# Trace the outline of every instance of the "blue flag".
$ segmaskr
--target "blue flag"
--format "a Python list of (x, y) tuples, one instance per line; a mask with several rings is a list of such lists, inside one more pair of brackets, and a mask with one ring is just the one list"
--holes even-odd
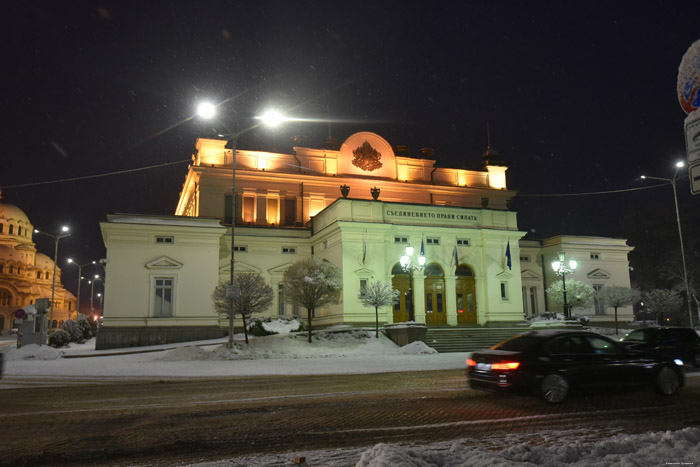
[(506, 259), (506, 263), (510, 271), (511, 268), (512, 270), (512, 262), (510, 248), (509, 239), (508, 242), (505, 254)]
[(421, 243), (420, 256), (425, 256), (424, 250), (424, 246), (423, 237), (421, 240)]

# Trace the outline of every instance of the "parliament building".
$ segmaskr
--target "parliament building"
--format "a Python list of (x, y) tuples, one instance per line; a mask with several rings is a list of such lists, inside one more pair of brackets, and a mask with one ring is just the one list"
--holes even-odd
[[(235, 150), (235, 198), (232, 194), (233, 152), (222, 139), (198, 139), (174, 215), (111, 214), (101, 225), (107, 256), (104, 322), (98, 338), (98, 349), (221, 336), (228, 326), (214, 311), (210, 296), (216, 284), (229, 282), (232, 242), (236, 273), (260, 273), (276, 291), (274, 304), (262, 317), (306, 317), (306, 310), (285, 301), (282, 279), (285, 269), (298, 260), (311, 257), (329, 261), (341, 268), (343, 281), (342, 302), (315, 310), (314, 322), (320, 326), (343, 324), (359, 326), (374, 323), (375, 310), (361, 306), (358, 297), (361, 288), (370, 280), (390, 281), (401, 293), (399, 303), (380, 310), (380, 321), (386, 324), (407, 322), (412, 311), (414, 321), (431, 326), (504, 326), (522, 322), (525, 316), (549, 311), (544, 291), (557, 278), (549, 265), (560, 249), (580, 262), (574, 277), (598, 288), (611, 284), (630, 287), (627, 255), (631, 249), (623, 239), (561, 236), (543, 240), (523, 239), (511, 201), (517, 192), (506, 187), (506, 165), (490, 147), (482, 156), (480, 170), (437, 167), (432, 149), (422, 149), (420, 157), (409, 157), (405, 147), (391, 145), (377, 133), (363, 132), (351, 135), (341, 145), (329, 138), (321, 148), (311, 148), (299, 137), (291, 154)], [(409, 275), (399, 263), (408, 245), (414, 248), (414, 262), (422, 252), (427, 262)], [(588, 313), (593, 320), (611, 321), (610, 310), (599, 303)], [(632, 308), (618, 310), (621, 321), (632, 319)], [(231, 224), (235, 222), (235, 240), (231, 242)]]

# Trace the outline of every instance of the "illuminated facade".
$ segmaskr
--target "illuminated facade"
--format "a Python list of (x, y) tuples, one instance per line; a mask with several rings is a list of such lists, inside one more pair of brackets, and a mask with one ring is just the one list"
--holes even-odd
[[(34, 304), (37, 298), (51, 298), (54, 264), (52, 259), (37, 251), (32, 240), (33, 227), (25, 213), (16, 206), (0, 202), (0, 331), (4, 334), (9, 334), (14, 327), (14, 311), (23, 306)], [(61, 269), (56, 267), (55, 305), (53, 313), (53, 327), (57, 327), (72, 314), (75, 319), (76, 297), (61, 285)]]
[[(508, 208), (515, 193), (506, 186), (506, 167), (490, 149), (483, 154), (480, 171), (438, 167), (429, 148), (421, 151), (421, 158), (407, 157), (405, 147), (393, 147), (377, 133), (355, 133), (338, 146), (330, 139), (322, 149), (307, 148), (299, 138), (291, 154), (236, 150), (236, 197), (232, 199), (232, 152), (223, 140), (198, 139), (174, 216), (114, 216), (101, 224), (109, 262), (103, 333), (126, 334), (135, 328), (181, 329), (186, 326), (226, 328), (213, 311), (209, 296), (218, 282), (228, 282), (230, 275), (231, 229), (220, 226), (231, 225), (232, 206), (235, 202), (235, 273), (259, 272), (277, 292), (273, 305), (264, 316), (306, 316), (306, 312), (285, 301), (281, 279), (286, 268), (298, 260), (311, 257), (328, 260), (341, 268), (343, 279), (342, 303), (315, 310), (315, 323), (321, 326), (340, 324), (360, 325), (374, 323), (374, 309), (363, 308), (357, 298), (362, 286), (369, 280), (390, 281), (401, 293), (400, 303), (380, 311), (380, 320), (386, 323), (407, 322), (411, 305), (409, 298), (410, 278), (398, 262), (409, 244), (426, 255), (426, 265), (412, 274), (413, 308), (415, 321), (432, 325), (467, 325), (500, 326), (523, 321), (524, 311), (520, 242), (525, 233), (517, 229), (516, 213)], [(164, 297), (168, 297), (165, 313), (153, 311), (162, 308)], [(202, 297), (198, 304), (192, 303), (192, 293)], [(544, 295), (542, 281), (536, 294)]]

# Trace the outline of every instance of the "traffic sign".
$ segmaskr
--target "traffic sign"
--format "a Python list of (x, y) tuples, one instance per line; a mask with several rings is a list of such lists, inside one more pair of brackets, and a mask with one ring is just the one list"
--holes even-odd
[(679, 69), (677, 84), (677, 90), (679, 103), (687, 115), (700, 108), (700, 39), (692, 44), (683, 57)]
[(695, 164), (689, 168), (689, 173), (691, 193), (694, 194), (700, 194), (700, 164)]
[(700, 161), (700, 112), (694, 112), (693, 115), (698, 114), (694, 120), (686, 121), (685, 128), (686, 152), (688, 165), (691, 165), (697, 161)]
[(17, 319), (21, 319), (23, 320), (27, 318), (27, 314), (25, 310), (20, 308), (21, 309), (17, 309), (14, 313), (15, 318)]

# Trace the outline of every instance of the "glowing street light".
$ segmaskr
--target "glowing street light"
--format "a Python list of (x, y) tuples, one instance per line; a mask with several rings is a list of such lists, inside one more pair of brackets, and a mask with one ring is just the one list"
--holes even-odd
[(49, 323), (52, 324), (53, 322), (53, 317), (55, 294), (56, 275), (57, 267), (57, 260), (59, 241), (63, 238), (70, 236), (69, 229), (67, 226), (62, 226), (60, 234), (56, 235), (51, 234), (35, 229), (34, 233), (42, 234), (50, 237), (55, 240), (54, 263), (53, 269), (52, 292), (50, 306), (50, 312)]
[(410, 245), (405, 248), (404, 256), (403, 254), (400, 258), (400, 264), (403, 270), (409, 274), (409, 302), (410, 306), (408, 307), (409, 311), (409, 321), (415, 321), (415, 313), (413, 291), (413, 270), (421, 270), (425, 267), (426, 259), (422, 245), (421, 250), (416, 265), (413, 259), (414, 248)]
[(689, 326), (693, 328), (693, 319), (690, 301), (690, 296), (689, 283), (685, 257), (684, 247), (677, 196), (676, 182), (678, 178), (679, 170), (685, 166), (684, 161), (678, 161), (675, 165), (676, 169), (673, 178), (667, 178), (642, 175), (641, 179), (649, 179), (667, 182), (672, 186), (673, 191), (679, 239), (680, 245), (685, 287), (686, 291), (686, 301), (688, 310)]
[[(80, 297), (81, 283), (83, 278), (82, 275), (82, 268), (91, 265), (96, 264), (96, 260), (89, 263), (83, 264), (82, 265), (75, 262), (72, 258), (67, 258), (67, 262), (72, 264), (76, 264), (78, 268), (78, 283), (77, 296), (76, 317), (76, 321), (80, 310)], [(70, 318), (70, 312), (69, 314), (69, 320)]]
[(561, 251), (557, 253), (558, 259), (552, 262), (552, 267), (556, 274), (562, 276), (562, 282), (563, 304), (565, 318), (570, 320), (571, 316), (567, 300), (566, 282), (565, 281), (566, 274), (572, 274), (575, 270), (577, 266), (577, 261), (569, 258), (568, 265), (565, 259), (565, 252)]
[[(237, 133), (226, 134), (227, 142), (224, 148), (232, 150), (232, 187), (231, 210), (231, 254), (230, 277), (230, 284), (227, 288), (226, 293), (226, 297), (230, 299), (229, 332), (227, 348), (233, 348), (234, 299), (241, 291), (234, 283), (235, 260), (234, 256), (235, 234), (236, 212), (236, 155), (237, 141), (238, 137), (249, 130), (256, 128), (260, 124), (256, 124)], [(270, 110), (260, 117), (255, 117), (263, 124), (274, 127), (279, 125), (287, 119), (278, 112)], [(197, 112), (199, 116), (205, 119), (210, 119), (215, 117), (217, 109), (216, 105), (206, 102), (204, 102), (198, 105)]]

